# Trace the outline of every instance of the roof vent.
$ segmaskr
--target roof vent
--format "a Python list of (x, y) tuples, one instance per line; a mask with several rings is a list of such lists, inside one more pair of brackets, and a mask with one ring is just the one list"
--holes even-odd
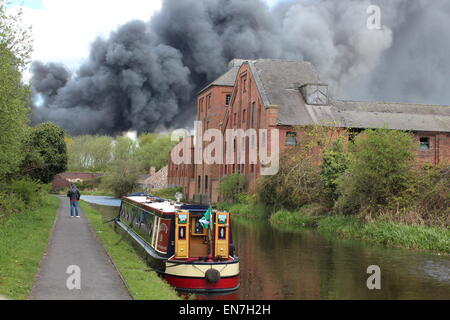
[(329, 105), (329, 90), (328, 85), (324, 84), (305, 84), (299, 88), (305, 100), (308, 105)]

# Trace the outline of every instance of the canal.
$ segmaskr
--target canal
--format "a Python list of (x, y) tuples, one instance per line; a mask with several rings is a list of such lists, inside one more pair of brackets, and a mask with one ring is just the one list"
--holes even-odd
[[(450, 299), (450, 257), (448, 256), (380, 246), (357, 240), (344, 240), (332, 235), (322, 234), (314, 230), (292, 230), (281, 227), (275, 227), (264, 221), (235, 218), (233, 225), (233, 235), (238, 254), (241, 259), (241, 287), (239, 291), (230, 295), (214, 297), (208, 296), (198, 296), (199, 299), (279, 300), (333, 299)], [(118, 215), (118, 208), (113, 206), (120, 205), (120, 201), (105, 197), (82, 197), (87, 201), (97, 210), (101, 212), (106, 222)], [(373, 265), (380, 266), (382, 274), (382, 289), (370, 291), (367, 287), (367, 268)]]

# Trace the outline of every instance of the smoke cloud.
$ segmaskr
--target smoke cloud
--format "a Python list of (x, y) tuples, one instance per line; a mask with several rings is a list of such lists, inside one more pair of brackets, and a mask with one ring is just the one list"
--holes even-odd
[[(60, 65), (35, 62), (32, 66), (32, 83), (35, 100), (41, 103), (33, 108), (33, 122), (51, 121), (63, 127), (71, 134), (114, 134), (129, 130), (150, 132), (190, 125), (195, 116), (195, 95), (203, 87), (226, 71), (229, 60), (236, 58), (248, 59), (269, 58), (311, 61), (318, 69), (322, 80), (330, 84), (336, 98), (447, 104), (450, 98), (450, 85), (448, 79), (450, 68), (450, 34), (446, 32), (450, 14), (450, 3), (420, 0), (342, 0), (301, 0), (284, 2), (271, 9), (261, 0), (164, 0), (162, 8), (149, 22), (131, 21), (114, 32), (106, 39), (99, 38), (92, 45), (90, 56), (74, 75)], [(383, 26), (381, 30), (368, 30), (366, 9), (373, 4), (380, 6)]]

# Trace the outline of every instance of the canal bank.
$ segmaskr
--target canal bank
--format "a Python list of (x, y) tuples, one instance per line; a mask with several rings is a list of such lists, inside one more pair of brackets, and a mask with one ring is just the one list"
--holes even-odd
[(379, 221), (375, 220), (368, 222), (364, 222), (355, 216), (333, 215), (323, 215), (323, 207), (311, 205), (299, 210), (280, 210), (273, 213), (265, 207), (257, 206), (247, 203), (225, 204), (221, 203), (219, 207), (224, 210), (232, 212), (236, 215), (246, 219), (259, 219), (266, 220), (274, 226), (285, 226), (292, 229), (301, 228), (308, 228), (315, 229), (323, 233), (328, 233), (343, 238), (357, 239), (387, 246), (388, 247), (399, 247), (407, 249), (428, 251), (448, 255), (450, 254), (450, 230), (442, 227), (437, 227), (421, 225), (410, 225), (387, 221)]
[[(241, 289), (230, 295), (217, 297), (197, 295), (197, 299), (209, 300), (220, 299), (261, 300), (348, 299), (450, 299), (450, 257), (423, 252), (387, 247), (363, 241), (338, 237), (333, 234), (320, 232), (316, 229), (293, 227), (281, 224), (273, 225), (266, 219), (248, 219), (235, 216), (232, 227), (237, 253), (241, 260)], [(382, 273), (382, 290), (368, 290), (367, 285), (367, 268), (372, 265), (380, 266)], [(117, 216), (118, 208), (93, 204), (94, 209), (101, 214), (104, 222)], [(102, 199), (99, 203), (108, 204)]]
[(46, 196), (44, 203), (38, 208), (20, 213), (15, 213), (1, 219), (0, 224), (0, 295), (10, 299), (21, 300), (25, 300), (28, 296), (31, 289), (37, 272), (48, 243), (58, 210), (60, 202), (56, 197), (50, 196)]

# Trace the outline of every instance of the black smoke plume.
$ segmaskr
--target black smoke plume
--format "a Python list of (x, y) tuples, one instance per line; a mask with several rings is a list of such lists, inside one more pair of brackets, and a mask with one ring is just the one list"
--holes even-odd
[[(446, 32), (450, 15), (450, 1), (400, 0), (308, 0), (286, 1), (270, 9), (262, 0), (164, 0), (162, 8), (149, 22), (131, 21), (111, 34), (108, 39), (99, 38), (93, 43), (89, 58), (73, 75), (61, 65), (36, 62), (32, 65), (34, 101), (41, 105), (33, 107), (33, 122), (51, 121), (63, 127), (71, 134), (115, 134), (130, 130), (151, 132), (191, 125), (195, 115), (195, 96), (198, 90), (227, 70), (227, 63), (234, 58), (252, 59), (261, 58), (276, 58), (309, 61), (316, 65), (323, 81), (332, 85), (335, 96), (340, 98), (446, 104), (450, 101), (450, 85), (448, 79), (450, 68), (450, 33)], [(381, 30), (368, 30), (366, 9), (373, 4), (380, 6), (383, 26)]]

